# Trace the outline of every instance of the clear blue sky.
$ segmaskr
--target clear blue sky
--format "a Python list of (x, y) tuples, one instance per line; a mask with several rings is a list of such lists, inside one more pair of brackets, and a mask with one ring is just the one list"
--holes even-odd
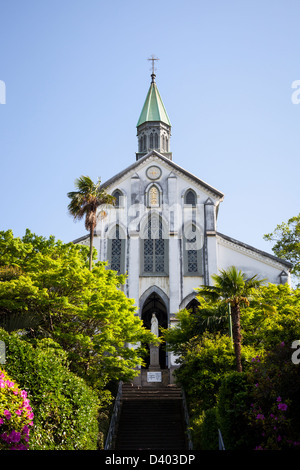
[(1, 2), (0, 42), (1, 46), (0, 79), (6, 84), (6, 104), (0, 104), (0, 153), (1, 159), (0, 212), (1, 230), (12, 229), (16, 236), (22, 236), (28, 226), (33, 232), (47, 237), (51, 234), (66, 242), (85, 234), (84, 223), (75, 223), (67, 212), (67, 192), (74, 189), (74, 179), (84, 174), (96, 180), (98, 176), (104, 181), (134, 162), (137, 149), (136, 124), (150, 84), (150, 64), (147, 60), (153, 53), (159, 58), (156, 81), (172, 124), (171, 148), (175, 162), (226, 194), (219, 213), (218, 231), (271, 253), (271, 245), (263, 240), (263, 235), (273, 230), (276, 225), (299, 213), (300, 139), (300, 104), (292, 104), (292, 82), (300, 79), (300, 2), (292, 0), (184, 0), (171, 0), (144, 2), (133, 0), (10, 0)]

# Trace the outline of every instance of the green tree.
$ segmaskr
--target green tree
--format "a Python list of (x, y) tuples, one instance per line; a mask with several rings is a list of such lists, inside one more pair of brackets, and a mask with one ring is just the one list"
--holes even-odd
[(185, 350), (182, 355), (178, 360), (180, 367), (175, 370), (175, 376), (186, 392), (191, 409), (192, 415), (196, 415), (201, 411), (206, 410), (215, 406), (220, 382), (225, 374), (234, 370), (235, 364), (235, 359), (228, 336), (206, 332), (200, 337), (196, 337), (187, 342), (185, 346)]
[(249, 297), (253, 292), (253, 291), (261, 286), (264, 280), (259, 280), (256, 274), (248, 279), (245, 274), (238, 270), (233, 266), (225, 270), (221, 270), (219, 275), (213, 275), (212, 278), (215, 284), (214, 286), (204, 286), (198, 290), (200, 296), (210, 297), (216, 300), (222, 299), (231, 306), (232, 329), (237, 371), (242, 372), (241, 351), (242, 338), (241, 334), (240, 313), (241, 305), (248, 306), (249, 304)]
[[(251, 345), (256, 348), (258, 355), (270, 351), (283, 342), (287, 345), (291, 346), (293, 341), (300, 338), (300, 289), (293, 289), (287, 284), (268, 284), (255, 291), (249, 307), (243, 310), (241, 317), (241, 325), (243, 333), (243, 345)], [(272, 305), (273, 309), (265, 308), (266, 305)]]
[(9, 278), (4, 276), (0, 282), (0, 325), (2, 316), (14, 315), (23, 318), (34, 317), (35, 321), (25, 328), (29, 335), (22, 338), (34, 338), (49, 337), (61, 345), (67, 352), (72, 370), (92, 384), (102, 388), (111, 380), (128, 380), (138, 374), (137, 367), (143, 363), (143, 352), (139, 345), (156, 341), (154, 336), (144, 328), (141, 320), (136, 314), (136, 308), (132, 299), (127, 298), (122, 289), (126, 276), (120, 276), (115, 272), (107, 269), (106, 264), (99, 261), (91, 272), (86, 264), (89, 248), (71, 243), (65, 244), (51, 237), (47, 239), (34, 235), (28, 229), (23, 239), (15, 238), (12, 232), (0, 232), (0, 267), (13, 266), (16, 274)]
[(76, 219), (80, 220), (85, 216), (85, 228), (90, 234), (90, 247), (89, 264), (90, 270), (92, 269), (93, 249), (94, 232), (97, 224), (97, 209), (101, 206), (113, 205), (115, 201), (114, 197), (106, 193), (104, 189), (102, 188), (100, 179), (95, 183), (87, 176), (82, 176), (74, 181), (77, 191), (69, 192), (67, 195), (71, 200), (67, 208), (76, 221)]
[(275, 255), (283, 259), (290, 261), (293, 265), (291, 273), (298, 277), (300, 276), (300, 213), (296, 216), (288, 219), (287, 223), (283, 222), (282, 224), (277, 225), (273, 232), (268, 234), (264, 235), (264, 240), (275, 242), (275, 244), (272, 249)]
[(200, 338), (205, 332), (216, 333), (228, 333), (228, 307), (221, 302), (207, 302), (202, 298), (198, 307), (192, 310), (184, 309), (178, 312), (176, 316), (177, 321), (174, 327), (162, 330), (163, 337), (168, 346), (168, 349), (173, 352), (178, 356), (185, 355), (187, 343), (194, 338)]

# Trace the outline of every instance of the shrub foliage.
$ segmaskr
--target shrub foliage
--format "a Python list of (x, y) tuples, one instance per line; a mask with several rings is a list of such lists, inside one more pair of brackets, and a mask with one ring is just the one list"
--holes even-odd
[[(88, 387), (84, 380), (78, 377), (68, 369), (66, 354), (56, 343), (48, 339), (37, 341), (35, 346), (23, 340), (16, 333), (10, 334), (0, 329), (0, 338), (6, 345), (6, 361), (5, 368), (18, 382), (27, 393), (34, 413), (34, 425), (32, 429), (31, 450), (90, 450), (97, 449), (98, 429), (99, 400), (97, 395), (92, 389)], [(3, 406), (2, 399), (0, 406)]]
[(4, 369), (0, 369), (0, 450), (27, 450), (29, 447), (29, 441), (30, 429), (33, 424), (33, 417), (34, 417), (26, 391), (19, 388), (18, 384), (12, 380)]

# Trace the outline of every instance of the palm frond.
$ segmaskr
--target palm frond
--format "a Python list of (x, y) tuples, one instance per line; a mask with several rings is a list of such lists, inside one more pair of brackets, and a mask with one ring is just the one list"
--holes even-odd
[(94, 233), (97, 223), (97, 210), (99, 206), (103, 206), (114, 205), (115, 201), (114, 197), (106, 193), (105, 189), (101, 187), (101, 181), (99, 177), (96, 183), (94, 183), (89, 176), (82, 176), (74, 181), (77, 191), (68, 192), (67, 195), (70, 200), (68, 207), (68, 211), (74, 218), (79, 220), (85, 217), (85, 227), (90, 233), (90, 269), (92, 269), (92, 262), (93, 240)]

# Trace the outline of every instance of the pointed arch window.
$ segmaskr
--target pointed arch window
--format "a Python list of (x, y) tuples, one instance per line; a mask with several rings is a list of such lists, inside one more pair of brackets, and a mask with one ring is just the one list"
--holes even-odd
[(122, 206), (122, 199), (123, 195), (121, 191), (119, 190), (115, 190), (112, 195), (115, 199), (115, 207), (117, 207), (117, 208)]
[(186, 305), (185, 309), (188, 310), (189, 310), (194, 314), (196, 313), (200, 305), (199, 301), (195, 298), (194, 298)]
[(153, 138), (153, 133), (151, 133), (150, 136), (150, 148), (153, 149), (153, 141), (154, 143)]
[(196, 207), (196, 195), (194, 191), (190, 189), (185, 194), (185, 204), (190, 205), (193, 207)]
[(108, 257), (107, 255), (108, 261), (108, 265), (109, 269), (116, 271), (120, 274), (125, 274), (125, 238), (123, 230), (117, 224), (111, 231), (109, 235), (108, 242)]
[(148, 191), (147, 197), (148, 199), (147, 203), (148, 207), (160, 207), (161, 201), (161, 194), (159, 188), (158, 189), (157, 185), (154, 184), (152, 185), (151, 185)]
[(158, 147), (158, 135), (155, 131), (153, 134), (153, 131), (150, 135), (149, 140), (150, 144), (150, 148), (153, 149), (157, 149)]
[(188, 276), (199, 276), (203, 275), (203, 237), (199, 229), (194, 225), (194, 224), (184, 230), (183, 243), (183, 248), (184, 274)]
[(142, 254), (141, 258), (142, 262), (142, 275), (166, 275), (168, 271), (168, 241), (165, 237), (164, 229), (161, 217), (156, 214), (150, 214), (143, 232), (143, 239), (141, 240), (142, 248)]
[(145, 135), (144, 134), (141, 138), (141, 151), (145, 151), (147, 146), (147, 136)]

